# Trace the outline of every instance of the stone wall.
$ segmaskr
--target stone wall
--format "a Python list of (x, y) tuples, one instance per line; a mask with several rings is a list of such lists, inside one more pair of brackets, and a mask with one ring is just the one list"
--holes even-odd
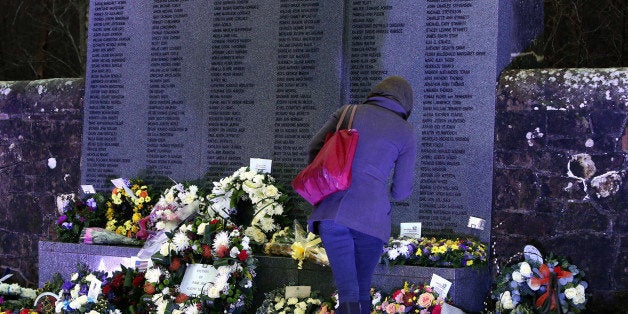
[(595, 293), (590, 307), (599, 309), (611, 304), (627, 306), (628, 268), (628, 137), (625, 133), (628, 119), (628, 69), (610, 69), (518, 70), (503, 72), (498, 85), (494, 157), (494, 181), (492, 234), (494, 253), (498, 266), (523, 249), (524, 244), (535, 243), (546, 251), (570, 258), (572, 262), (585, 271), (590, 290)]
[(79, 168), (82, 138), (84, 79), (52, 79), (52, 80), (0, 82), (0, 244), (0, 268), (11, 268), (13, 275), (10, 281), (37, 286), (37, 249), (39, 239), (50, 239), (54, 236), (53, 222), (56, 218), (55, 195), (78, 191), (80, 176)]
[[(504, 71), (498, 84), (494, 158), (493, 218), (492, 229), (494, 257), (497, 267), (521, 250), (529, 242), (538, 243), (549, 252), (568, 257), (584, 271), (594, 294), (590, 308), (608, 312), (611, 307), (625, 304), (628, 282), (628, 137), (624, 134), (628, 118), (628, 69), (567, 69), (561, 70)], [(80, 178), (79, 165), (81, 148), (84, 83), (83, 79), (56, 79), (28, 82), (0, 82), (0, 200), (0, 268), (10, 267), (15, 275), (11, 280), (33, 286), (37, 286), (37, 240), (54, 240), (52, 223), (56, 218), (54, 199), (58, 194), (78, 191)]]

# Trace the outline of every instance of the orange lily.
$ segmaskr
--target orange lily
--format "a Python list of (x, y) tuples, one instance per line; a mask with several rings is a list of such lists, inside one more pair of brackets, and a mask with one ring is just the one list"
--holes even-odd
[(558, 279), (564, 278), (568, 278), (573, 275), (570, 271), (566, 271), (559, 267), (554, 267), (553, 272), (550, 269), (546, 264), (542, 264), (539, 268), (539, 272), (542, 277), (534, 277), (530, 279), (530, 284), (535, 287), (546, 286), (546, 292), (539, 297), (536, 302), (536, 307), (539, 308), (543, 307), (546, 303), (548, 298), (550, 299), (550, 311), (556, 310), (558, 297), (556, 296), (557, 284)]

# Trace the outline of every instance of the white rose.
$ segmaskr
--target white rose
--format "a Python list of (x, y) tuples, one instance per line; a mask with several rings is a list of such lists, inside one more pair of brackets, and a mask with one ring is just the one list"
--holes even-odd
[(514, 271), (512, 274), (512, 279), (517, 282), (520, 283), (521, 283), (525, 280), (522, 275), (519, 271)]
[(166, 242), (167, 243), (163, 243), (160, 249), (160, 254), (163, 256), (168, 256), (170, 251), (170, 243)]
[(274, 198), (278, 196), (279, 192), (277, 188), (275, 186), (271, 185), (270, 186), (266, 186), (263, 190), (264, 195), (267, 197)]
[(514, 305), (511, 296), (510, 291), (505, 291), (500, 297), (500, 301), (504, 309), (514, 309), (515, 303)]
[(573, 299), (575, 298), (577, 293), (576, 289), (572, 287), (573, 288), (569, 288), (565, 289), (565, 297), (569, 299)]
[(526, 262), (522, 262), (520, 266), (519, 272), (522, 273), (520, 274), (526, 278), (530, 278), (532, 275), (532, 271), (530, 265)]
[(206, 223), (202, 223), (198, 226), (197, 230), (197, 234), (199, 235), (203, 235), (205, 233), (205, 229), (208, 224)]

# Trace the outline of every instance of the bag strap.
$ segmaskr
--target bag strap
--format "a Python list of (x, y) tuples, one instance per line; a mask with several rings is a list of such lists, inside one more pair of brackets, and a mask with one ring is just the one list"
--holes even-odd
[(353, 109), (352, 110), (347, 128), (347, 129), (351, 129), (357, 106), (358, 105), (350, 105), (346, 106), (341, 115), (337, 124), (336, 130), (337, 132), (340, 128), (344, 119), (349, 108)]

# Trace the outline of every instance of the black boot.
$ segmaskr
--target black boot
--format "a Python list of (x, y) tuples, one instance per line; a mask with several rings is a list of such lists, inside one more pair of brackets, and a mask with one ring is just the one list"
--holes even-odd
[(371, 301), (369, 300), (361, 300), (360, 302), (359, 300), (361, 310), (360, 311), (361, 314), (370, 314), (371, 312)]
[(360, 303), (358, 302), (341, 302), (338, 307), (337, 314), (360, 314)]

